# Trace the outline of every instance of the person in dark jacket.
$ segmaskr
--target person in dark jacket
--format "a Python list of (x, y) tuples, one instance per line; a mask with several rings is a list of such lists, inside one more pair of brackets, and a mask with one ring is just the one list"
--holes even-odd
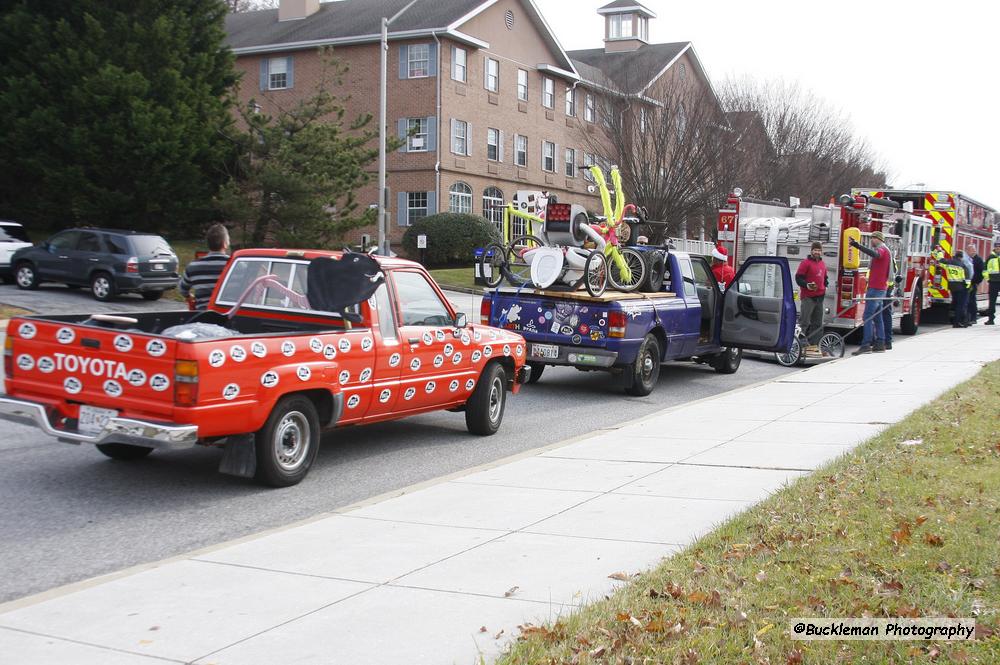
[(828, 283), (828, 276), (826, 267), (822, 257), (822, 243), (814, 242), (811, 247), (810, 255), (800, 263), (794, 279), (800, 288), (800, 324), (808, 341), (807, 354), (818, 355), (820, 351), (818, 344), (823, 332), (824, 309), (823, 304)]
[(983, 282), (984, 278), (983, 274), (985, 263), (978, 253), (974, 243), (968, 243), (966, 249), (966, 257), (970, 259), (973, 266), (973, 270), (971, 286), (969, 294), (968, 303), (969, 320), (970, 324), (975, 325), (979, 315), (978, 308), (978, 303), (976, 297), (979, 285)]
[(209, 253), (202, 258), (196, 259), (189, 263), (180, 279), (179, 288), (181, 295), (186, 298), (194, 298), (194, 309), (199, 310), (206, 309), (217, 282), (229, 259), (230, 241), (228, 231), (222, 224), (213, 224), (208, 231), (206, 237)]

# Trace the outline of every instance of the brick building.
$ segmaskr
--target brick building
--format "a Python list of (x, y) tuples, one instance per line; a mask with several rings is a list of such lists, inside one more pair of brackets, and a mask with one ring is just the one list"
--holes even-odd
[[(616, 0), (598, 10), (605, 18), (604, 48), (565, 52), (532, 0), (419, 0), (393, 23), (389, 30), (387, 130), (407, 139), (407, 145), (388, 156), (390, 239), (396, 244), (412, 220), (441, 211), (472, 212), (499, 223), (501, 206), (519, 190), (547, 190), (563, 199), (597, 207), (597, 198), (587, 192), (587, 180), (577, 167), (595, 161), (595, 136), (600, 136), (604, 96), (626, 93), (653, 105), (662, 86), (689, 79), (710, 89), (710, 85), (690, 43), (648, 44), (648, 25), (654, 14), (634, 0)], [(243, 75), (239, 96), (243, 102), (253, 99), (268, 113), (312, 95), (323, 66), (318, 47), (333, 46), (335, 56), (350, 67), (337, 96), (349, 95), (348, 116), (364, 113), (378, 114), (380, 20), (401, 10), (409, 0), (282, 0), (279, 9), (233, 14), (226, 19), (227, 42), (237, 56), (236, 65)], [(362, 203), (377, 203), (375, 182), (358, 194)], [(352, 241), (375, 237), (375, 227), (358, 231)]]

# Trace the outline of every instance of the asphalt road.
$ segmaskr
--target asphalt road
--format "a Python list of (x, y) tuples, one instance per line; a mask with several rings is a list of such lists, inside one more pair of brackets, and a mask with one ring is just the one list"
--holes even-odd
[(548, 368), (542, 381), (509, 400), (502, 431), (490, 438), (468, 435), (463, 414), (442, 412), (377, 425), (345, 428), (328, 434), (310, 475), (298, 487), (276, 490), (217, 473), (220, 451), (201, 449), (155, 453), (145, 460), (127, 463), (108, 460), (92, 447), (57, 443), (27, 427), (0, 422), (0, 550), (0, 602), (283, 525), (386, 492), (511, 455), (790, 371), (774, 363), (746, 359), (736, 375), (722, 376), (703, 366), (677, 362), (665, 367), (656, 391), (647, 398), (629, 398), (602, 373), (582, 373), (570, 368)]
[(161, 311), (187, 308), (184, 303), (173, 300), (166, 296), (157, 301), (150, 302), (145, 300), (138, 294), (125, 294), (110, 302), (100, 302), (94, 299), (87, 288), (71, 289), (63, 285), (44, 284), (35, 290), (22, 290), (13, 285), (0, 285), (0, 303), (22, 308), (34, 312), (42, 312), (50, 314), (106, 313), (128, 311)]

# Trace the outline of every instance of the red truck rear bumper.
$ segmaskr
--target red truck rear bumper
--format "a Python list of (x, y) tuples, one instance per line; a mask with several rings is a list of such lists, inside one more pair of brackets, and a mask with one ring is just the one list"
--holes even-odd
[(72, 423), (52, 423), (48, 409), (42, 403), (0, 395), (0, 419), (37, 427), (45, 433), (64, 442), (97, 444), (119, 443), (161, 449), (179, 449), (193, 447), (198, 442), (198, 428), (194, 425), (177, 425), (120, 417), (111, 417), (101, 432), (93, 434), (79, 432)]

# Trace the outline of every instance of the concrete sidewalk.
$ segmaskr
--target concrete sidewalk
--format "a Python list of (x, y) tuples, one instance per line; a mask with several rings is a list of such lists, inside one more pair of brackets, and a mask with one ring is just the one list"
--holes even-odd
[(1000, 329), (977, 327), (898, 339), (894, 351), (825, 364), (769, 382), (659, 413), (652, 417), (431, 483), (311, 521), (153, 565), (61, 589), (0, 607), (0, 652), (5, 662), (97, 664), (176, 662), (207, 664), (372, 663), (471, 663), (496, 656), (524, 623), (551, 620), (621, 585), (607, 576), (644, 570), (792, 480), (837, 457), (1000, 358)]

